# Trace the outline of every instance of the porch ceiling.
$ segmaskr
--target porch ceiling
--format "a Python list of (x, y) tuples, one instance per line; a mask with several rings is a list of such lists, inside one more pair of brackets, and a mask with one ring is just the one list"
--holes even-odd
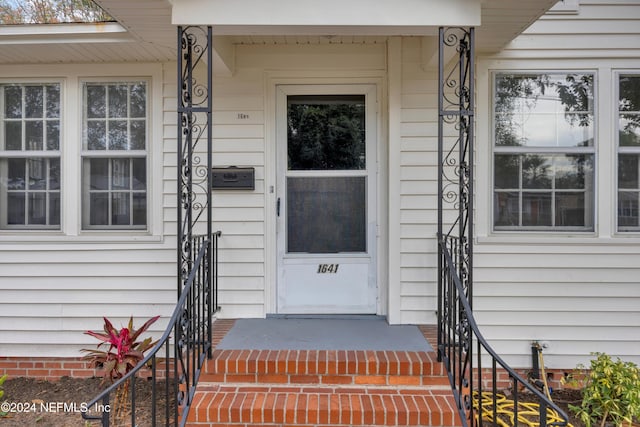
[[(111, 24), (93, 24), (0, 26), (0, 64), (84, 62), (120, 62), (133, 61), (140, 62), (171, 61), (176, 59), (176, 33), (172, 21), (172, 7), (189, 3), (203, 4), (198, 0), (93, 0), (119, 21)], [(432, 36), (436, 34), (437, 25), (425, 14), (425, 26), (408, 21), (401, 26), (395, 25), (387, 20), (385, 25), (380, 24), (387, 18), (373, 12), (370, 18), (380, 25), (260, 25), (255, 25), (257, 20), (255, 12), (247, 22), (239, 21), (234, 25), (214, 27), (214, 32), (218, 37), (215, 46), (217, 53), (216, 68), (229, 70), (229, 48), (236, 44), (318, 44), (383, 43), (390, 35), (421, 35)], [(555, 4), (558, 0), (483, 0), (480, 4), (480, 15), (481, 25), (477, 26), (476, 50), (480, 53), (495, 52), (503, 47)], [(405, 0), (412, 4), (431, 4), (441, 0)], [(457, 0), (457, 4), (476, 5), (475, 0)], [(369, 0), (349, 0), (357, 3)], [(450, 4), (451, 0), (445, 0), (443, 4)], [(454, 6), (448, 13), (456, 12)]]

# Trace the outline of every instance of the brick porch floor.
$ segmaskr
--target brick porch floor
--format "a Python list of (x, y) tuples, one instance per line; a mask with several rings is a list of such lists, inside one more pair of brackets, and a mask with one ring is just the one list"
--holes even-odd
[[(214, 350), (213, 359), (208, 361), (197, 390), (189, 417), (189, 426), (244, 426), (370, 426), (457, 426), (462, 425), (454, 409), (453, 398), (443, 369), (433, 351), (285, 350), (219, 350)], [(216, 345), (233, 326), (234, 320), (218, 320), (214, 326)], [(435, 327), (423, 326), (419, 329), (434, 347)]]

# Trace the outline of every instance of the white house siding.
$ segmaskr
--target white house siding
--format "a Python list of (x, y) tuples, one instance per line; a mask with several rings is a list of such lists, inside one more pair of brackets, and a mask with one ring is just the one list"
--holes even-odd
[(400, 318), (402, 323), (432, 324), (436, 322), (437, 296), (437, 188), (438, 170), (437, 166), (438, 98), (438, 80), (437, 67), (425, 70), (422, 64), (422, 37), (403, 37), (402, 42), (400, 153), (400, 201), (399, 205), (400, 235)]
[(263, 317), (265, 312), (265, 165), (265, 128), (263, 75), (260, 70), (250, 70), (240, 66), (233, 77), (214, 77), (213, 89), (214, 127), (214, 165), (219, 167), (234, 166), (255, 168), (255, 191), (213, 191), (214, 229), (222, 231), (220, 246), (219, 294), (223, 317)]
[(283, 37), (272, 37), (259, 44), (241, 44), (236, 46), (235, 69), (233, 76), (214, 76), (213, 90), (214, 96), (214, 165), (221, 167), (234, 166), (255, 168), (256, 176), (255, 190), (214, 190), (214, 228), (221, 231), (220, 246), (219, 295), (222, 309), (219, 315), (227, 318), (250, 317), (262, 317), (275, 311), (276, 250), (275, 245), (275, 194), (269, 190), (276, 185), (275, 142), (275, 99), (273, 95), (274, 84), (345, 83), (363, 74), (383, 76), (385, 65), (385, 44), (368, 43), (350, 44), (329, 44), (329, 38), (323, 43), (296, 43)]
[[(75, 64), (63, 65), (52, 64), (45, 66), (0, 66), (0, 80), (9, 82), (24, 79), (60, 78), (64, 101), (62, 105), (63, 187), (63, 232), (0, 232), (0, 356), (80, 357), (80, 348), (92, 347), (97, 341), (82, 333), (88, 329), (97, 330), (102, 328), (104, 315), (112, 320), (116, 327), (125, 326), (129, 316), (133, 315), (137, 326), (153, 315), (165, 316), (150, 329), (155, 337), (161, 334), (174, 307), (176, 295), (175, 204), (175, 174), (170, 175), (161, 166), (175, 161), (175, 134), (166, 131), (176, 119), (167, 117), (167, 111), (175, 111), (175, 65), (164, 70), (159, 64), (103, 64), (97, 65)], [(80, 176), (79, 157), (81, 142), (80, 81), (86, 77), (108, 80), (112, 77), (149, 78), (150, 114), (148, 167), (153, 177), (149, 190), (151, 217), (149, 233), (85, 232), (80, 231)], [(163, 105), (167, 122), (163, 125)]]
[[(640, 71), (640, 4), (636, 1), (611, 1), (580, 0), (579, 14), (547, 14), (498, 54), (480, 59), (478, 64), (477, 177), (477, 243), (475, 247), (475, 312), (484, 333), (496, 350), (516, 366), (531, 367), (530, 345), (533, 340), (546, 342), (545, 361), (548, 367), (567, 369), (588, 361), (592, 352), (604, 352), (640, 363), (640, 236), (636, 233), (618, 233), (615, 229), (616, 203), (616, 126), (615, 71)], [(596, 73), (596, 224), (594, 233), (493, 233), (491, 225), (492, 190), (491, 185), (491, 74), (492, 70), (588, 70)]]

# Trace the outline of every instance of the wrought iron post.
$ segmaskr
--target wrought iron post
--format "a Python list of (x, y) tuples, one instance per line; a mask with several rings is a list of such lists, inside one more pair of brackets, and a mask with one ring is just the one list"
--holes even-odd
[(191, 247), (194, 233), (206, 234), (210, 241), (212, 233), (212, 219), (210, 181), (211, 177), (212, 153), (212, 27), (178, 27), (178, 34), (180, 51), (178, 61), (178, 134), (177, 141), (178, 163), (177, 189), (178, 205), (177, 215), (178, 233), (178, 297), (191, 270), (194, 253), (198, 249)]
[[(188, 407), (199, 376), (202, 354), (211, 357), (214, 288), (213, 290), (212, 211), (211, 187), (212, 151), (212, 27), (187, 26), (178, 28), (178, 122), (177, 151), (178, 155), (177, 200), (178, 275), (177, 292), (179, 300), (190, 279), (197, 282), (193, 285), (179, 321), (175, 324), (174, 373), (178, 406)], [(201, 246), (206, 246), (200, 267), (195, 272), (196, 258), (201, 251)]]
[[(438, 239), (440, 243), (455, 238), (455, 257), (457, 261), (457, 272), (464, 285), (468, 300), (472, 302), (473, 237), (473, 189), (474, 89), (474, 29), (452, 28), (440, 28), (439, 37), (438, 162)], [(439, 244), (439, 325), (443, 324), (443, 318), (446, 314), (446, 295), (443, 288), (443, 276), (442, 249)], [(450, 51), (454, 51), (454, 59), (450, 61), (450, 66), (445, 63), (450, 56)], [(439, 330), (439, 342), (443, 331)]]
[[(467, 312), (462, 309), (457, 291), (450, 278), (454, 272), (462, 284), (464, 298), (471, 303), (472, 296), (473, 242), (473, 173), (474, 83), (474, 28), (440, 28), (439, 34), (438, 169), (438, 248), (439, 254), (438, 269), (439, 273), (438, 296), (438, 358), (445, 361), (452, 385), (457, 392), (456, 401), (468, 411), (471, 406), (471, 396), (467, 393), (473, 381), (473, 337)], [(453, 264), (445, 262), (445, 255), (453, 260)]]

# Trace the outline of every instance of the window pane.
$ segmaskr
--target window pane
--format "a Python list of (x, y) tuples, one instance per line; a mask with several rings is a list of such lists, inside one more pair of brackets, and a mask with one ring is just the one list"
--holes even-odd
[(146, 225), (147, 210), (146, 209), (146, 193), (133, 193), (133, 225)]
[(566, 147), (589, 147), (594, 145), (594, 134), (593, 115), (589, 114), (570, 114), (566, 113), (563, 117), (559, 117), (558, 130), (558, 145)]
[(108, 85), (109, 111), (109, 118), (120, 118), (127, 117), (127, 85)]
[(109, 122), (109, 150), (128, 150), (127, 137), (127, 122), (123, 120), (113, 120)]
[(7, 159), (8, 167), (8, 190), (22, 190), (26, 189), (26, 159)]
[(103, 121), (88, 121), (87, 124), (87, 148), (90, 150), (106, 150), (106, 123)]
[(46, 87), (46, 95), (47, 99), (46, 110), (46, 118), (60, 118), (60, 90), (59, 85), (50, 85)]
[(3, 150), (24, 152), (21, 158), (0, 159), (5, 175), (0, 178), (0, 183), (7, 190), (0, 193), (6, 198), (0, 201), (0, 206), (4, 209), (0, 228), (15, 225), (28, 226), (32, 229), (42, 229), (48, 226), (60, 226), (60, 159), (54, 157), (48, 158), (38, 157), (36, 152), (45, 150), (58, 151), (60, 147), (60, 88), (58, 84), (43, 84), (29, 83), (10, 86), (0, 85), (4, 103), (4, 116), (0, 119), (4, 127)]
[(44, 86), (25, 86), (25, 118), (44, 118)]
[(131, 225), (130, 218), (129, 193), (112, 193), (112, 225)]
[(55, 120), (51, 121), (47, 121), (47, 150), (59, 150), (60, 146), (60, 128), (59, 121)]
[[(137, 150), (141, 151), (146, 150), (146, 113), (146, 83), (141, 82), (87, 84), (87, 89), (85, 126), (87, 130), (85, 146), (90, 150), (112, 150), (116, 151)], [(84, 176), (90, 180), (89, 190), (84, 190), (91, 192), (90, 205), (91, 213), (84, 215), (84, 226), (98, 226), (95, 228), (107, 228), (112, 226), (127, 227), (146, 225), (147, 209), (146, 189), (147, 185), (146, 157), (134, 158), (115, 158), (89, 159), (86, 164), (90, 169)], [(94, 211), (99, 205), (103, 212), (99, 214)], [(102, 192), (99, 198), (92, 193), (97, 191)], [(92, 116), (105, 120), (91, 120)]]
[(631, 111), (640, 112), (640, 76), (624, 76), (620, 76), (619, 105), (619, 111)]
[(109, 190), (109, 159), (89, 159), (90, 169), (90, 190)]
[(59, 226), (60, 224), (61, 211), (60, 198), (60, 192), (50, 192), (49, 195), (49, 225), (55, 225)]
[(28, 159), (29, 180), (29, 184), (28, 188), (31, 190), (46, 190), (47, 186), (47, 176), (46, 159), (41, 158)]
[(33, 192), (29, 194), (29, 214), (28, 223), (36, 225), (46, 225), (47, 215), (46, 196), (46, 192)]
[(618, 188), (623, 189), (636, 189), (640, 188), (639, 175), (639, 166), (640, 155), (634, 154), (620, 154), (618, 160)]
[(25, 121), (25, 134), (26, 150), (33, 150), (38, 151), (44, 149), (43, 144), (43, 121)]
[(146, 84), (141, 82), (141, 83), (132, 84), (130, 88), (130, 117), (135, 118), (139, 118), (146, 117)]
[(365, 151), (366, 147), (365, 128), (365, 97), (360, 95), (336, 96), (326, 95), (306, 96), (288, 96), (288, 164), (289, 170), (360, 170), (365, 169)]
[(585, 200), (584, 193), (570, 193), (558, 192), (556, 195), (556, 226), (563, 227), (583, 227), (592, 225), (592, 213), (590, 207), (588, 214), (585, 210)]
[(60, 159), (49, 159), (49, 190), (60, 190)]
[(519, 194), (516, 192), (495, 192), (494, 209), (494, 222), (496, 226), (519, 226)]
[(5, 106), (5, 118), (13, 119), (22, 118), (22, 91), (21, 87), (17, 86), (5, 86), (4, 90)]
[(90, 214), (89, 213), (90, 218), (89, 221), (90, 225), (108, 225), (109, 213), (109, 195), (106, 193), (90, 193), (90, 204), (89, 208)]
[(122, 189), (130, 189), (130, 178), (129, 159), (112, 159), (112, 184), (111, 188), (119, 190)]
[(552, 147), (593, 146), (593, 75), (587, 74), (497, 74), (495, 88), (495, 121), (496, 137), (495, 144), (499, 146), (548, 146)]
[(638, 202), (640, 193), (636, 192), (630, 192), (620, 191), (618, 194), (618, 227), (637, 227), (639, 224), (639, 204)]
[(366, 177), (343, 177), (315, 178), (287, 178), (287, 251), (295, 253), (321, 253), (366, 252), (366, 228), (367, 224), (366, 211)]
[(87, 85), (86, 88), (86, 112), (88, 118), (106, 118), (106, 88), (101, 85)]
[(555, 156), (555, 168), (556, 180), (555, 187), (558, 189), (583, 189), (593, 187), (593, 155), (565, 155), (565, 156)]
[(12, 121), (10, 122), (5, 122), (5, 144), (6, 150), (22, 150), (22, 122), (18, 121)]
[(146, 121), (135, 120), (137, 121), (131, 121), (131, 134), (130, 149), (135, 150), (144, 150), (146, 145)]
[(535, 193), (523, 192), (522, 221), (522, 226), (552, 226), (552, 216), (551, 193)]
[(146, 159), (140, 158), (135, 158), (131, 160), (132, 162), (133, 175), (132, 188), (134, 190), (146, 190)]
[(640, 114), (621, 114), (619, 120), (619, 146), (640, 146)]
[(495, 189), (519, 189), (519, 155), (495, 155)]
[(12, 192), (8, 193), (7, 200), (7, 223), (10, 225), (21, 225), (25, 224), (25, 216), (26, 208), (25, 197), (25, 193), (21, 192)]
[(537, 155), (531, 154), (522, 157), (523, 188), (532, 189), (550, 189), (552, 185), (552, 179), (553, 173), (551, 156)]

